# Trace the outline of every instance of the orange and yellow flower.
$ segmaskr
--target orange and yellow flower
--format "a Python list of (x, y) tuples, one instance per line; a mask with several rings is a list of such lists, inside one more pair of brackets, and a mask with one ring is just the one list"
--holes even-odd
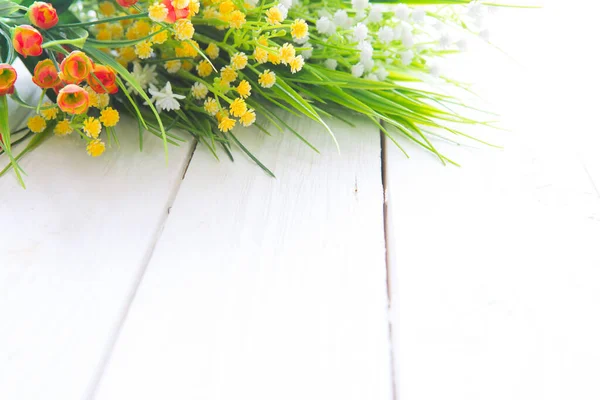
[(0, 96), (8, 94), (12, 94), (14, 91), (14, 84), (17, 78), (17, 73), (15, 69), (10, 65), (3, 62), (0, 66)]
[(30, 7), (29, 10), (29, 18), (32, 24), (42, 29), (50, 29), (58, 23), (59, 20), (56, 9), (50, 4), (43, 2), (39, 2), (35, 1)]
[(43, 38), (39, 31), (30, 25), (21, 25), (16, 27), (13, 34), (13, 47), (17, 52), (25, 57), (32, 56), (37, 56), (41, 55), (43, 50), (41, 46), (43, 41)]
[(107, 93), (114, 94), (118, 92), (118, 87), (116, 83), (116, 75), (114, 70), (110, 67), (96, 64), (92, 72), (88, 75), (87, 81), (88, 85), (97, 93)]
[(38, 62), (34, 70), (32, 80), (35, 84), (41, 88), (46, 89), (52, 88), (60, 84), (61, 81), (58, 75), (58, 72), (52, 60), (46, 59)]
[(89, 106), (89, 97), (87, 92), (82, 88), (74, 84), (69, 84), (60, 90), (57, 97), (57, 104), (62, 111), (72, 114), (82, 114), (86, 112)]
[(93, 68), (92, 62), (86, 54), (78, 50), (70, 53), (60, 64), (60, 77), (67, 83), (75, 83), (77, 84), (88, 78), (89, 75)]

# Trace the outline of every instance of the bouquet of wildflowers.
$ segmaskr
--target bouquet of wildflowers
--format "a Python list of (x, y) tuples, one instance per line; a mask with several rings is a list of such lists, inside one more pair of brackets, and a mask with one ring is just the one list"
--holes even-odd
[[(476, 0), (408, 0), (393, 4), (370, 3), (366, 0), (94, 0), (41, 2), (0, 0), (0, 151), (6, 154), (9, 166), (21, 181), (20, 158), (51, 136), (79, 135), (89, 156), (100, 156), (111, 142), (118, 143), (119, 130), (118, 123), (124, 112), (138, 120), (141, 147), (145, 130), (163, 139), (166, 152), (169, 144), (182, 140), (171, 129), (188, 132), (216, 156), (220, 149), (231, 157), (231, 146), (236, 146), (269, 172), (237, 139), (234, 128), (254, 125), (266, 133), (271, 129), (288, 129), (310, 147), (310, 143), (274, 112), (277, 108), (318, 121), (336, 139), (323, 118), (344, 116), (349, 111), (366, 116), (394, 141), (389, 126), (446, 161), (427, 138), (439, 129), (460, 135), (454, 123), (479, 123), (452, 109), (462, 102), (423, 86), (453, 81), (440, 77), (435, 59), (466, 48), (468, 35), (488, 36), (481, 24), (487, 8)], [(33, 82), (44, 91), (37, 104), (25, 104), (13, 87), (18, 75), (12, 63), (19, 56), (31, 72)], [(6, 97), (36, 111), (25, 129), (10, 133)], [(17, 154), (12, 148), (29, 137), (28, 145)]]

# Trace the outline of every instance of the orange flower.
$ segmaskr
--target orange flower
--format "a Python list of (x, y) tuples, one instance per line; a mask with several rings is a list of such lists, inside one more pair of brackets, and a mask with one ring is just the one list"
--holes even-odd
[(118, 90), (118, 87), (116, 83), (116, 75), (114, 71), (111, 67), (96, 64), (94, 67), (93, 72), (88, 76), (87, 81), (88, 84), (95, 92), (100, 94), (105, 93), (115, 94)]
[(134, 5), (139, 1), (137, 0), (116, 0), (119, 5), (126, 8), (130, 7)]
[(57, 97), (57, 103), (62, 111), (72, 114), (82, 114), (86, 112), (89, 106), (89, 97), (87, 92), (82, 88), (74, 84), (69, 84), (60, 90)]
[(16, 27), (13, 34), (13, 46), (16, 51), (25, 57), (30, 56), (37, 56), (41, 55), (43, 50), (41, 46), (43, 39), (39, 31), (29, 25), (21, 25)]
[(14, 84), (17, 78), (17, 73), (15, 69), (10, 65), (5, 63), (0, 63), (0, 96), (8, 94), (12, 94), (14, 91)]
[(52, 60), (46, 59), (38, 62), (34, 70), (34, 74), (32, 78), (32, 81), (41, 88), (46, 89), (52, 88), (60, 84), (60, 79), (58, 75), (58, 72)]
[(163, 22), (169, 23), (173, 23), (177, 20), (188, 17), (189, 13), (189, 6), (184, 8), (179, 9), (175, 9), (172, 4), (172, 0), (162, 0), (162, 4), (167, 8), (168, 12), (167, 16)]
[(44, 2), (35, 2), (30, 6), (29, 13), (29, 18), (32, 24), (42, 29), (49, 29), (56, 25), (59, 21), (58, 17), (57, 12), (52, 5)]
[(90, 73), (93, 69), (93, 64), (86, 54), (78, 50), (70, 53), (60, 64), (61, 74), (61, 78), (67, 83), (79, 83), (87, 78)]

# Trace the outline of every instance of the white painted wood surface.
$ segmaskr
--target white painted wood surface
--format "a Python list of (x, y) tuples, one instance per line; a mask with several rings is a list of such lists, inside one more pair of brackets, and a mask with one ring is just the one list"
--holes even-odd
[(357, 129), (332, 120), (340, 142), (341, 155), (323, 128), (314, 123), (290, 117), (286, 120), (322, 150), (319, 156), (289, 133), (267, 137), (256, 129), (248, 129), (238, 135), (256, 155), (272, 169), (279, 179), (271, 179), (239, 153), (235, 164), (225, 160), (216, 166), (206, 151), (197, 150), (134, 302), (96, 394), (95, 400), (142, 399), (324, 399), (389, 400), (392, 395), (388, 333), (385, 253), (383, 227), (380, 143), (377, 129), (365, 121), (356, 120)]
[[(0, 317), (0, 398), (8, 400), (62, 399), (67, 400), (85, 399), (96, 379), (152, 249), (191, 153), (191, 142), (170, 150), (170, 166), (165, 165), (162, 142), (147, 134), (144, 153), (140, 153), (137, 138), (137, 125), (131, 120), (121, 122), (120, 131), (132, 134), (120, 134), (121, 148), (117, 151), (108, 151), (102, 158), (92, 159), (85, 152), (85, 146), (75, 137), (51, 139), (20, 163), (29, 174), (26, 178), (27, 190), (21, 188), (14, 177), (9, 175), (0, 179)], [(7, 159), (0, 157), (4, 166)]]
[[(463, 168), (443, 168), (430, 156), (414, 150), (409, 161), (388, 142), (386, 162), (388, 201), (388, 248), (391, 268), (393, 340), (398, 400), (530, 400), (599, 399), (600, 393), (596, 378), (600, 375), (600, 318), (600, 210), (598, 154), (597, 101), (585, 93), (600, 90), (598, 74), (578, 73), (557, 54), (563, 47), (584, 57), (594, 33), (588, 32), (596, 13), (582, 7), (562, 8), (550, 3), (544, 11), (510, 13), (501, 20), (510, 23), (510, 29), (497, 28), (496, 42), (521, 62), (522, 68), (494, 52), (484, 52), (457, 66), (480, 85), (475, 89), (493, 102), (492, 107), (503, 112), (512, 133), (498, 133), (490, 135), (505, 146), (505, 150), (459, 148), (439, 142), (440, 149), (462, 162)], [(479, 137), (490, 133), (478, 130)]]

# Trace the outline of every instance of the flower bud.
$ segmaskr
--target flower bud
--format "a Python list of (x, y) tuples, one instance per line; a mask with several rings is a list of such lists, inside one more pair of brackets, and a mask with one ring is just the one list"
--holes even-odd
[(74, 84), (69, 84), (60, 90), (57, 97), (57, 104), (62, 111), (72, 114), (82, 114), (86, 112), (89, 106), (89, 100), (88, 93), (82, 88)]
[(56, 25), (59, 21), (58, 17), (57, 12), (51, 4), (43, 2), (39, 2), (35, 1), (30, 7), (29, 12), (29, 18), (32, 24), (42, 29), (49, 29)]
[(74, 83), (78, 84), (87, 78), (93, 69), (93, 65), (87, 54), (77, 50), (72, 52), (61, 62), (60, 67), (61, 73), (60, 77), (67, 83)]
[(17, 52), (25, 57), (30, 56), (37, 56), (41, 55), (43, 50), (41, 46), (43, 39), (39, 31), (29, 25), (21, 25), (16, 27), (13, 34), (13, 47)]
[(5, 63), (0, 63), (0, 96), (8, 94), (12, 94), (14, 91), (14, 84), (17, 78), (17, 73), (15, 69), (10, 65)]
[(94, 67), (93, 72), (88, 76), (87, 81), (88, 84), (95, 92), (100, 94), (105, 93), (115, 94), (118, 90), (118, 87), (116, 83), (116, 75), (114, 71), (111, 67), (96, 64)]
[(52, 88), (60, 84), (61, 81), (58, 75), (58, 72), (52, 60), (46, 59), (38, 62), (34, 70), (32, 81), (38, 86), (43, 89), (47, 89)]
[(130, 7), (134, 5), (139, 1), (137, 0), (116, 0), (117, 3), (121, 6), (126, 8)]

